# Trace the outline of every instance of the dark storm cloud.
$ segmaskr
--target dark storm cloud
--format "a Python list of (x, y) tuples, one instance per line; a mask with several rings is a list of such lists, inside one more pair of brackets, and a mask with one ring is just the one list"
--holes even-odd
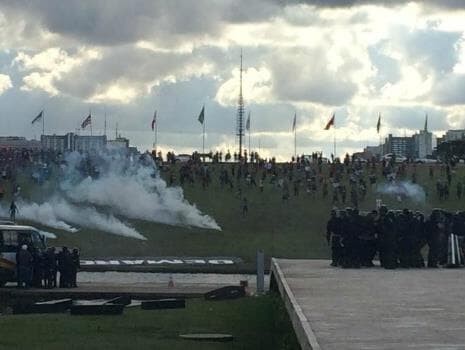
[[(297, 4), (304, 4), (313, 5), (321, 7), (349, 7), (363, 5), (376, 5), (391, 6), (402, 5), (408, 2), (404, 0), (270, 0), (270, 1), (280, 5), (285, 6)], [(465, 9), (465, 2), (462, 0), (413, 0), (413, 2), (434, 6), (455, 9)]]
[(368, 52), (370, 56), (370, 59), (373, 65), (377, 70), (377, 75), (373, 78), (373, 82), (378, 90), (384, 86), (388, 83), (394, 84), (401, 79), (401, 63), (397, 60), (382, 53), (380, 49), (383, 45), (378, 44), (368, 48)]
[(448, 74), (443, 77), (433, 88), (432, 96), (434, 102), (438, 104), (447, 106), (452, 105), (465, 105), (465, 96), (463, 92), (465, 91), (465, 74)]
[(424, 30), (409, 31), (407, 27), (400, 27), (391, 33), (391, 40), (405, 52), (404, 56), (406, 60), (417, 64), (421, 64), (435, 71), (439, 74), (448, 72), (452, 70), (456, 63), (458, 58), (458, 54), (455, 45), (462, 37), (462, 33), (456, 32), (447, 32), (435, 30), (435, 28), (428, 28)]
[(421, 105), (416, 106), (404, 107), (391, 106), (387, 106), (383, 109), (382, 122), (389, 126), (393, 134), (399, 134), (402, 129), (420, 130), (424, 128), (425, 118), (426, 114), (428, 114), (428, 126), (429, 130), (444, 130), (448, 128), (447, 117), (447, 113), (437, 108), (426, 107)]
[(154, 52), (151, 50), (140, 48), (129, 45), (114, 48), (110, 50), (105, 50), (101, 58), (97, 60), (93, 60), (77, 67), (60, 80), (55, 82), (56, 87), (61, 91), (65, 93), (86, 99), (112, 84), (121, 80), (127, 84), (144, 84), (164, 78), (169, 75), (175, 75), (182, 74), (182, 70), (189, 64), (194, 64), (200, 58), (194, 59), (188, 54), (176, 53)]
[(31, 26), (35, 23), (53, 33), (78, 40), (85, 43), (110, 46), (144, 40), (168, 44), (187, 38), (209, 34), (217, 36), (221, 32), (223, 22), (255, 22), (267, 19), (274, 15), (280, 9), (276, 4), (268, 3), (263, 0), (257, 0), (249, 2), (245, 0), (229, 0), (221, 1), (199, 0), (194, 1), (174, 0), (160, 0), (156, 1), (148, 0), (107, 0), (93, 1), (71, 0), (64, 1), (58, 0), (35, 1), (21, 0), (4, 0), (0, 5), (0, 9), (10, 14), (26, 17)]
[(347, 55), (344, 65), (335, 72), (328, 69), (328, 60), (324, 55), (324, 50), (306, 49), (295, 48), (288, 50), (284, 54), (270, 57), (274, 92), (279, 99), (297, 102), (309, 101), (329, 105), (341, 105), (348, 102), (357, 91), (357, 85), (348, 78), (348, 74), (361, 67), (361, 63)]

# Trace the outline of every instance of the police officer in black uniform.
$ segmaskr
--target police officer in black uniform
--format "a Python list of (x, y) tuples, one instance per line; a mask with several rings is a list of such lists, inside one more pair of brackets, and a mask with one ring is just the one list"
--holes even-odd
[(331, 210), (331, 215), (329, 220), (327, 224), (326, 237), (327, 242), (331, 248), (331, 253), (332, 259), (331, 266), (335, 267), (341, 265), (342, 261), (341, 233), (342, 221), (340, 217), (339, 218), (335, 209)]

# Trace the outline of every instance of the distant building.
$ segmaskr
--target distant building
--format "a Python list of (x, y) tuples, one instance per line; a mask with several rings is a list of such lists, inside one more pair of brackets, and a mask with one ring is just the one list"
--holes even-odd
[(120, 136), (113, 140), (107, 140), (107, 149), (112, 150), (129, 149), (129, 139)]
[(370, 158), (374, 156), (375, 157), (379, 157), (383, 155), (383, 145), (380, 145), (376, 146), (367, 146), (364, 148), (363, 153), (364, 153), (370, 157)]
[(432, 155), (433, 151), (432, 142), (433, 144), (433, 137), (432, 133), (427, 131), (428, 130), (420, 130), (419, 134), (417, 134), (413, 135), (414, 145), (414, 157), (423, 159), (428, 157)]
[(74, 146), (74, 133), (69, 133), (65, 135), (41, 135), (41, 143), (42, 149), (47, 150), (51, 150), (60, 152), (64, 152), (68, 150), (72, 150)]
[(465, 130), (463, 129), (459, 130), (448, 130), (444, 136), (444, 140), (445, 142), (450, 141), (454, 141), (461, 140), (465, 139)]
[(10, 136), (4, 136), (0, 137), (0, 149), (40, 149), (41, 147), (41, 142), (36, 140), (28, 140), (24, 137)]
[(383, 149), (383, 154), (387, 154), (391, 153), (397, 155), (395, 156), (400, 156), (408, 158), (414, 158), (414, 141), (413, 137), (397, 137), (390, 135), (385, 139), (385, 143)]
[(68, 133), (65, 135), (42, 135), (41, 140), (42, 148), (44, 149), (57, 151), (61, 152), (68, 151), (79, 151), (83, 152), (96, 151), (106, 148), (106, 136), (83, 136), (77, 135), (73, 133)]
[(71, 150), (82, 152), (86, 152), (102, 150), (106, 148), (107, 140), (106, 135), (98, 136), (86, 136), (74, 135), (74, 149)]

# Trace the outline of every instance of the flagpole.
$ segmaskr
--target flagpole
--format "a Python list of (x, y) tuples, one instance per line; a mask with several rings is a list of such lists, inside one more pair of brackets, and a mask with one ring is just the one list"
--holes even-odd
[(251, 140), (250, 142), (251, 138), (251, 132), (249, 127), (249, 156), (250, 158), (251, 150)]
[(202, 146), (203, 154), (203, 162), (205, 162), (205, 119), (203, 123), (202, 122), (203, 126), (203, 146), (202, 144), (203, 148)]
[(45, 135), (45, 131), (44, 133), (45, 127), (45, 114), (43, 111), (42, 118), (42, 135)]
[(297, 155), (296, 148), (296, 140), (297, 128), (295, 125), (294, 130), (294, 157), (295, 161), (297, 161), (297, 157), (296, 153)]
[(104, 105), (104, 134), (105, 138), (107, 134), (106, 130), (107, 132), (107, 119), (106, 108)]
[(336, 153), (337, 149), (336, 148), (336, 127), (335, 120), (334, 118), (334, 123), (333, 140), (333, 147), (334, 161), (337, 158)]
[(155, 121), (154, 138), (154, 144), (155, 154), (157, 157), (157, 135), (158, 123), (156, 119)]
[(92, 137), (93, 135), (92, 122), (91, 113), (91, 109), (89, 109), (90, 123), (90, 131)]

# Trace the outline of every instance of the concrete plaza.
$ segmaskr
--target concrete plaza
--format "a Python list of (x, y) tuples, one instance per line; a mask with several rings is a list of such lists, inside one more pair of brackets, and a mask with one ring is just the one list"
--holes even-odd
[(329, 267), (329, 261), (321, 260), (298, 260), (272, 259), (272, 287), (279, 289), (284, 301), (303, 349), (325, 350), (342, 349), (424, 349), (438, 349), (444, 350), (465, 349), (465, 269), (411, 269), (385, 270), (378, 267), (370, 269), (343, 269)]

